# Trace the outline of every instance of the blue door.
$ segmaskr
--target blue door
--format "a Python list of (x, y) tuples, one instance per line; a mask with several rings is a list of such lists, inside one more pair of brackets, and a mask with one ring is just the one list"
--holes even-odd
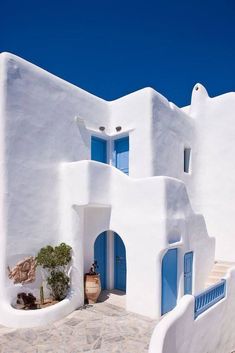
[(114, 236), (114, 282), (115, 288), (124, 291), (126, 291), (126, 255), (125, 246), (122, 240), (119, 235), (115, 233)]
[[(106, 232), (104, 232), (99, 235), (96, 240), (94, 246), (94, 260), (97, 261), (98, 268), (97, 270), (100, 274), (102, 290), (106, 288), (106, 275), (107, 271), (106, 267), (107, 267), (106, 263), (107, 251), (107, 241)], [(107, 141), (96, 137), (92, 137), (91, 140), (91, 159), (97, 161), (104, 163), (107, 163)]]
[(189, 252), (185, 254), (184, 259), (184, 294), (192, 294), (192, 283), (193, 265), (193, 252)]
[(114, 141), (115, 159), (115, 167), (119, 169), (126, 174), (130, 173), (129, 172), (129, 137), (125, 137)]
[(91, 159), (97, 161), (104, 163), (107, 163), (107, 141), (103, 139), (92, 136), (91, 141)]
[(177, 299), (177, 249), (171, 249), (169, 250), (168, 250), (164, 257), (162, 261), (162, 310), (162, 315), (168, 312), (173, 309), (176, 305)]
[(94, 249), (94, 261), (96, 261), (98, 266), (97, 271), (99, 274), (100, 272), (101, 285), (102, 289), (105, 289), (106, 287), (106, 263), (107, 243), (107, 239), (106, 232), (102, 232), (97, 238), (95, 242)]

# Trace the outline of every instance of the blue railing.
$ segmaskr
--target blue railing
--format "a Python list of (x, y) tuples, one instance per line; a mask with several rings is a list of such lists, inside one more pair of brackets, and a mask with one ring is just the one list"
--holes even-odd
[(219, 301), (225, 297), (226, 287), (226, 280), (222, 278), (221, 282), (218, 283), (208, 288), (208, 289), (201, 293), (196, 296), (195, 297), (195, 318), (196, 318), (205, 311)]

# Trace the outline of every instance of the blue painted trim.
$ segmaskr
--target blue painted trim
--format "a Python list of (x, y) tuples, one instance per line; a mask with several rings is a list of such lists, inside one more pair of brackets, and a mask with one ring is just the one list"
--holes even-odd
[(117, 286), (117, 269), (116, 260), (117, 246), (117, 242), (116, 233), (113, 233), (114, 237), (114, 260), (113, 258), (114, 262), (114, 287), (116, 290)]
[[(114, 288), (117, 289), (124, 291), (126, 291), (126, 254), (125, 245), (123, 241), (119, 235), (115, 233), (114, 234)], [(124, 260), (125, 271), (121, 271), (124, 269), (117, 266), (116, 256), (120, 256), (125, 259)]]
[[(114, 162), (115, 167), (122, 171), (126, 174), (128, 175), (129, 173), (129, 136), (128, 136), (115, 140), (114, 141), (114, 153), (113, 155), (115, 163)], [(118, 166), (118, 154), (124, 153), (126, 152), (128, 153), (126, 157), (127, 157), (127, 166), (124, 166), (124, 168)]]
[(206, 290), (196, 296), (195, 297), (195, 306), (194, 311), (195, 315), (195, 319), (201, 314), (221, 300), (225, 297), (226, 291), (226, 280), (222, 278), (221, 282), (218, 283), (210, 287)]
[(107, 288), (107, 232), (102, 232), (104, 233), (99, 234), (95, 241), (94, 246), (94, 258), (97, 262), (98, 267), (97, 271), (100, 275), (101, 280), (101, 284), (102, 290)]
[(107, 163), (107, 141), (103, 139), (93, 136), (91, 138), (91, 160), (94, 160), (103, 163)]
[(192, 294), (193, 270), (193, 252), (186, 252), (184, 256), (184, 294)]
[(174, 248), (168, 250), (165, 254), (162, 260), (162, 273), (161, 271), (162, 279), (161, 304), (161, 315), (163, 315), (171, 310), (175, 307), (177, 302), (178, 288), (178, 278), (177, 274), (178, 270), (178, 248)]

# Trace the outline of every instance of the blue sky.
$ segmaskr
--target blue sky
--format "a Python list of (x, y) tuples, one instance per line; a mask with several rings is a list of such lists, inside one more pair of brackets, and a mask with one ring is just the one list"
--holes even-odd
[(114, 99), (146, 86), (151, 86), (179, 106), (190, 104), (192, 86), (197, 82), (204, 83), (211, 97), (228, 91), (235, 91), (235, 0), (184, 0), (180, 1), (154, 0), (136, 1), (88, 0), (43, 0), (39, 1), (31, 0), (10, 1), (4, 0), (1, 4), (0, 39), (0, 51), (9, 51), (26, 59), (64, 79), (96, 95), (108, 100)]

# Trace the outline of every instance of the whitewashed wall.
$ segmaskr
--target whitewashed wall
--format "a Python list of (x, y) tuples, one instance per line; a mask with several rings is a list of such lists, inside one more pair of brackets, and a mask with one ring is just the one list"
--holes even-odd
[(58, 212), (57, 207), (59, 195), (58, 184), (58, 164), (65, 161), (74, 161), (90, 158), (90, 135), (79, 130), (74, 118), (77, 113), (87, 116), (92, 123), (101, 124), (107, 119), (108, 113), (105, 103), (101, 100), (75, 87), (20, 59), (8, 54), (1, 54), (2, 64), (7, 76), (3, 82), (5, 91), (5, 108), (1, 118), (2, 129), (4, 133), (4, 155), (5, 181), (4, 187), (5, 196), (7, 244), (7, 256), (27, 251), (28, 245), (36, 251), (43, 241), (52, 240), (58, 238)]
[(124, 126), (124, 130), (130, 131), (130, 176), (138, 178), (160, 175), (174, 177), (184, 181), (191, 181), (190, 175), (184, 173), (184, 147), (194, 147), (194, 120), (156, 91), (149, 87), (121, 98), (110, 103), (111, 116), (112, 126)]
[[(90, 133), (82, 126), (78, 126), (75, 115), (86, 116), (96, 129), (108, 119), (109, 112), (105, 102), (27, 62), (11, 54), (3, 53), (0, 56), (0, 104), (0, 141), (1, 145), (0, 192), (0, 208), (1, 212), (0, 221), (1, 238), (0, 259), (0, 301), (11, 302), (13, 291), (12, 282), (7, 279), (7, 266), (11, 266), (26, 255), (35, 255), (42, 246), (57, 243), (62, 240), (59, 209), (60, 192), (59, 187), (59, 163), (76, 161), (90, 158)], [(21, 287), (14, 287), (18, 292)], [(6, 314), (10, 321), (11, 314)], [(13, 316), (22, 315), (16, 312)]]
[(202, 213), (205, 218), (209, 234), (216, 238), (216, 258), (229, 261), (235, 261), (234, 243), (235, 225), (235, 219), (234, 215), (235, 205), (235, 165), (234, 161), (235, 149), (235, 93), (229, 93), (211, 99), (203, 86), (197, 84), (193, 90), (191, 107), (189, 112), (195, 123), (195, 135), (196, 143), (193, 148), (192, 153), (192, 170), (193, 186), (187, 184), (192, 205), (196, 212)]
[[(132, 179), (114, 168), (94, 161), (85, 161), (73, 163), (66, 163), (62, 166), (61, 183), (63, 191), (61, 195), (61, 207), (62, 230), (75, 239), (79, 232), (76, 221), (74, 224), (74, 209), (85, 209), (85, 218), (83, 236), (83, 243), (76, 245), (80, 252), (84, 247), (85, 269), (87, 271), (93, 259), (93, 248), (96, 237), (103, 231), (112, 230), (119, 234), (123, 240), (126, 248), (127, 266), (127, 309), (140, 314), (156, 318), (161, 316), (161, 262), (166, 251), (171, 247), (177, 247), (179, 251), (178, 276), (179, 299), (183, 294), (184, 279), (183, 270), (184, 253), (188, 251), (194, 251), (194, 292), (202, 289), (213, 263), (214, 255), (214, 239), (208, 237), (203, 219), (200, 215), (195, 215), (192, 211), (184, 184), (175, 178), (159, 177)], [(80, 288), (84, 284), (80, 281), (76, 283), (76, 288)]]
[(194, 297), (188, 295), (183, 297), (175, 309), (166, 316), (156, 327), (152, 336), (149, 349), (149, 353), (167, 353), (171, 352), (178, 353), (228, 353), (235, 350), (235, 303), (234, 299), (235, 295), (235, 268), (227, 275), (227, 290), (226, 297), (202, 314), (194, 321)]
[[(74, 309), (83, 302), (83, 273), (93, 259), (93, 242), (102, 230), (110, 229), (117, 232), (123, 238), (127, 248), (128, 264), (127, 306), (130, 310), (158, 318), (160, 314), (161, 259), (174, 239), (180, 252), (179, 277), (179, 298), (183, 292), (183, 255), (185, 251), (195, 251), (195, 268), (194, 291), (201, 288), (212, 265), (214, 249), (214, 240), (208, 237), (202, 216), (193, 214), (184, 184), (174, 179), (141, 179), (164, 173), (169, 176), (184, 177), (182, 170), (183, 153), (182, 148), (192, 136), (192, 120), (151, 88), (144, 89), (113, 102), (106, 102), (86, 92), (11, 54), (4, 53), (0, 55), (0, 93), (1, 105), (0, 137), (1, 151), (0, 190), (1, 230), (0, 267), (0, 302), (5, 324), (24, 325), (37, 324), (48, 322)], [(13, 295), (12, 284), (7, 278), (6, 267), (14, 265), (16, 261), (26, 255), (36, 254), (41, 247), (49, 243), (54, 244), (65, 240), (74, 247), (74, 266), (71, 298), (57, 306), (42, 313), (16, 313), (9, 305)], [(73, 162), (90, 159), (90, 138), (93, 133), (109, 140), (129, 133), (130, 138), (130, 178), (110, 167), (95, 163), (85, 166)], [(141, 272), (141, 267), (150, 272), (148, 276), (144, 276), (141, 286), (133, 272)], [(71, 173), (66, 182), (61, 171), (66, 166)], [(141, 258), (144, 246), (145, 252), (142, 263), (136, 263), (137, 254)], [(168, 163), (170, 154), (180, 163)], [(101, 134), (98, 126), (105, 126), (105, 131)], [(116, 126), (122, 126), (121, 133), (117, 133)], [(139, 301), (135, 300), (136, 292), (140, 293)], [(127, 211), (123, 215), (120, 222), (121, 209)], [(144, 282), (149, 291), (142, 291)], [(166, 135), (170, 124), (170, 138)], [(144, 241), (147, 233), (150, 242)], [(78, 197), (71, 199), (71, 192)], [(140, 179), (140, 185), (132, 177)], [(156, 137), (162, 142), (155, 143)], [(137, 228), (140, 235), (136, 238)], [(99, 191), (96, 201), (92, 201), (96, 196)], [(145, 306), (147, 297), (149, 305)], [(96, 202), (102, 207), (98, 209)], [(91, 227), (90, 219), (94, 221)]]

